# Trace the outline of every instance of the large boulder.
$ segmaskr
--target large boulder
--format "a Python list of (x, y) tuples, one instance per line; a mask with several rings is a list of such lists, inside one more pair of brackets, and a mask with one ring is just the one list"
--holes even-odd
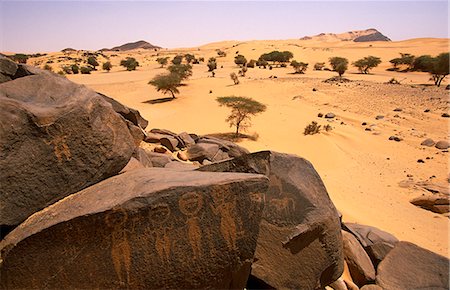
[(385, 258), (379, 265), (377, 271), (376, 283), (384, 289), (448, 289), (449, 285), (449, 259), (422, 248), (412, 243), (401, 241), (395, 247)]
[(19, 224), (32, 214), (62, 198), (116, 174), (126, 165), (130, 158), (135, 146), (126, 124), (105, 100), (93, 91), (83, 86), (75, 84), (64, 78), (53, 75), (42, 74), (23, 77), (0, 84), (0, 179), (2, 183), (0, 190), (0, 225), (12, 227)]
[(345, 223), (342, 228), (354, 235), (361, 244), (369, 256), (375, 268), (394, 247), (398, 243), (398, 239), (391, 234), (381, 230), (375, 227), (353, 223)]
[(359, 287), (374, 281), (376, 277), (375, 269), (369, 257), (359, 242), (351, 233), (342, 230), (343, 241), (343, 245), (345, 260), (349, 268), (350, 273), (353, 280)]
[(33, 215), (6, 237), (0, 244), (1, 259), (0, 270), (0, 289), (34, 288), (73, 289), (152, 289), (157, 288), (180, 289), (207, 288), (243, 288), (247, 280), (256, 245), (263, 205), (261, 196), (267, 189), (269, 180), (263, 175), (230, 173), (184, 172), (155, 168), (147, 168), (130, 171), (111, 178), (70, 196)]
[(326, 286), (340, 277), (343, 271), (342, 240), (338, 213), (330, 199), (322, 180), (309, 161), (294, 155), (284, 154), (268, 151), (264, 151), (247, 155), (201, 167), (197, 170), (203, 171), (224, 172), (244, 172), (264, 174), (270, 178), (270, 186), (268, 192), (263, 196), (265, 205), (258, 243), (255, 255), (255, 262), (252, 267), (253, 280), (257, 281), (258, 285), (267, 285), (277, 288), (313, 289)]

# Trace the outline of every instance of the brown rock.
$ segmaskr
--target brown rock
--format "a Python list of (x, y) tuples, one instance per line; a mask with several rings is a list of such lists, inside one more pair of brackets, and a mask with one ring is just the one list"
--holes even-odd
[(183, 132), (177, 135), (181, 139), (184, 146), (187, 147), (195, 144), (195, 140), (187, 133), (185, 132)]
[(330, 199), (321, 179), (311, 164), (305, 159), (292, 155), (277, 153), (270, 150), (251, 154), (201, 167), (197, 170), (204, 171), (227, 172), (244, 172), (264, 174), (270, 178), (270, 187), (264, 198), (265, 205), (254, 263), (252, 267), (253, 280), (259, 281), (259, 285), (268, 285), (277, 288), (313, 289), (326, 286), (339, 278), (343, 271), (342, 240), (338, 213)]
[(165, 137), (167, 135), (156, 134), (158, 133), (147, 132), (145, 137), (144, 141), (150, 143), (160, 143), (160, 139)]
[(431, 147), (435, 145), (435, 141), (433, 139), (429, 138), (425, 139), (421, 144), (423, 146)]
[(18, 67), (16, 63), (9, 59), (5, 57), (0, 56), (0, 83), (1, 83), (12, 80), (13, 76), (16, 74)]
[(161, 138), (160, 141), (161, 145), (165, 146), (167, 148), (171, 151), (173, 152), (177, 150), (177, 149), (179, 142), (176, 138), (168, 136), (167, 137)]
[(163, 167), (173, 170), (187, 171), (191, 171), (196, 169), (199, 168), (199, 165), (188, 163), (181, 162), (177, 161), (172, 161), (168, 163)]
[(177, 152), (177, 156), (180, 160), (184, 161), (187, 161), (188, 159), (188, 157), (186, 151), (179, 151)]
[(148, 121), (141, 116), (139, 111), (136, 110), (128, 107), (124, 105), (112, 98), (100, 93), (98, 93), (101, 97), (112, 105), (115, 112), (116, 112), (129, 121), (134, 125), (141, 128), (142, 130), (146, 128), (148, 124)]
[(449, 142), (445, 140), (440, 140), (442, 141), (438, 141), (435, 145), (436, 148), (442, 150), (444, 150), (450, 148), (450, 144)]
[(437, 213), (441, 213), (441, 214), (450, 212), (450, 201), (448, 196), (438, 195), (425, 195), (416, 198), (410, 201), (412, 204), (420, 207), (427, 210)]
[(213, 137), (207, 136), (202, 136), (204, 137), (199, 138), (197, 142), (198, 143), (205, 143), (214, 144), (218, 145), (221, 150), (227, 153), (230, 157), (234, 158), (235, 157), (239, 157), (247, 154), (250, 153), (248, 150), (232, 142), (225, 140)]
[(356, 284), (360, 287), (371, 282), (375, 280), (376, 275), (374, 267), (369, 257), (359, 242), (351, 233), (342, 230), (343, 240), (343, 247), (345, 260), (347, 263), (351, 276)]
[(1, 259), (0, 270), (1, 277), (0, 288), (55, 289), (153, 289), (158, 288), (181, 289), (208, 288), (244, 288), (255, 250), (262, 210), (261, 194), (267, 190), (267, 178), (261, 175), (228, 173), (184, 172), (153, 168), (146, 168), (125, 173), (111, 178), (75, 194), (35, 214), (8, 235), (0, 244)]
[(214, 159), (214, 157), (218, 154), (219, 150), (219, 146), (216, 144), (202, 143), (198, 143), (187, 148), (187, 156), (189, 160), (193, 161), (197, 161), (201, 162), (206, 159), (210, 161)]
[(123, 173), (134, 170), (139, 169), (145, 168), (143, 164), (136, 159), (137, 158), (132, 157), (127, 164), (121, 171), (120, 173)]
[(106, 101), (93, 91), (83, 86), (75, 84), (64, 78), (53, 75), (31, 75), (0, 84), (0, 148), (0, 179), (2, 183), (0, 190), (0, 225), (16, 226), (33, 213), (68, 195), (116, 174), (127, 164), (135, 147), (133, 140), (125, 123)]
[(395, 247), (385, 258), (379, 265), (377, 274), (376, 283), (384, 289), (448, 289), (449, 281), (449, 259), (422, 248), (411, 243), (401, 241)]

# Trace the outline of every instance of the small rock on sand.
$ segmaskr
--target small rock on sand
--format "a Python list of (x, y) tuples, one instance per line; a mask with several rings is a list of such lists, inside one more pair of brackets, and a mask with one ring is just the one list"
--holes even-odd
[(442, 141), (438, 141), (435, 145), (436, 148), (439, 149), (444, 150), (450, 148), (450, 144), (449, 142), (445, 140), (440, 140)]
[(430, 138), (428, 138), (424, 140), (421, 144), (423, 146), (431, 147), (435, 145), (436, 144), (434, 140)]
[(327, 113), (325, 116), (325, 118), (329, 118), (330, 119), (335, 118), (335, 114), (330, 112), (331, 113)]

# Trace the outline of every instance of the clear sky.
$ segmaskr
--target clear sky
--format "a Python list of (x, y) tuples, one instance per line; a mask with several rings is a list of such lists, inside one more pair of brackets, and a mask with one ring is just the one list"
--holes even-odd
[(313, 35), (325, 32), (339, 33), (359, 29), (375, 28), (393, 40), (400, 40), (421, 37), (448, 37), (448, 1), (254, 1), (249, 2), (233, 1), (198, 1), (194, 2), (168, 1), (161, 2), (153, 1), (10, 1), (0, 0), (0, 51), (17, 52), (37, 52), (58, 51), (67, 47), (93, 50), (111, 47), (138, 40), (145, 40), (153, 44), (168, 48), (197, 46), (211, 42), (226, 40), (281, 39), (299, 38), (306, 35)]

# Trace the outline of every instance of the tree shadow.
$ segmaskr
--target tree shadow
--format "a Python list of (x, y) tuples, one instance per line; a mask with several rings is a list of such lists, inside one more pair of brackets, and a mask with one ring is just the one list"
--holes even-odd
[(143, 103), (150, 104), (157, 104), (162, 103), (169, 102), (174, 100), (174, 98), (168, 97), (167, 98), (163, 98), (153, 99), (145, 101), (141, 102)]
[(216, 133), (206, 134), (206, 136), (214, 137), (217, 138), (233, 142), (238, 142), (242, 141), (246, 139), (253, 141), (257, 141), (259, 137), (259, 135), (255, 133), (256, 134), (249, 135), (241, 133), (240, 132), (238, 136), (236, 136), (236, 134), (232, 132), (227, 132), (229, 133)]

